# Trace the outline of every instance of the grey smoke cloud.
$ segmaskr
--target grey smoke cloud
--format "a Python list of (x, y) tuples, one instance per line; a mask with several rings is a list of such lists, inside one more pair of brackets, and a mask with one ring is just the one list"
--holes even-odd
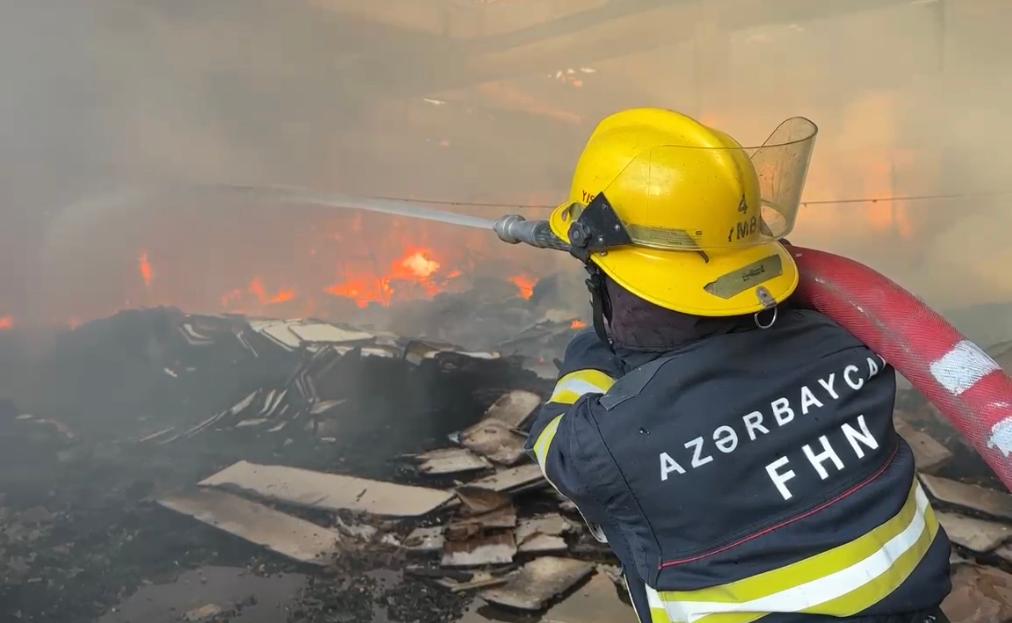
[[(431, 247), (470, 278), (543, 275), (565, 267), (576, 281), (583, 277), (564, 257), (537, 255), (436, 226), (286, 209), (262, 201), (186, 194), (194, 183), (287, 184), (359, 194), (550, 204), (564, 199), (575, 158), (597, 119), (624, 106), (655, 105), (680, 109), (755, 144), (784, 117), (803, 113), (822, 127), (805, 199), (1012, 190), (1006, 178), (1012, 144), (1012, 42), (1004, 31), (1012, 6), (1000, 0), (867, 0), (845, 3), (727, 0), (715, 2), (432, 2), (321, 0), (310, 2), (137, 2), (98, 0), (76, 3), (2, 1), (0, 15), (0, 314), (38, 323), (90, 318), (132, 305), (175, 304), (195, 311), (220, 309), (222, 295), (260, 277), (270, 291), (291, 286), (300, 298), (284, 313), (304, 314), (312, 297), (317, 311), (329, 309), (324, 287), (358, 270), (383, 270), (404, 244)], [(1011, 300), (1008, 195), (879, 204), (806, 206), (793, 241), (845, 253), (878, 268), (941, 307)], [(138, 277), (137, 260), (147, 250), (156, 276), (148, 289)]]

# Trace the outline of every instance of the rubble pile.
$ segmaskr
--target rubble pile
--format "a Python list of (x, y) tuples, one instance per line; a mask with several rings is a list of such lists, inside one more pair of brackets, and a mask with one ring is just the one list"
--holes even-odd
[[(561, 319), (535, 323), (503, 350), (477, 350), (320, 321), (188, 315), (171, 308), (128, 312), (63, 335), (48, 355), (24, 364), (36, 384), (0, 403), (0, 620), (32, 622), (100, 619), (101, 623), (200, 621), (255, 621), (256, 612), (271, 611), (270, 620), (299, 622), (523, 620), (559, 623), (634, 620), (613, 556), (587, 529), (576, 507), (558, 496), (523, 452), (529, 425), (551, 387), (544, 343), (567, 340), (573, 329)], [(990, 622), (1012, 619), (1012, 500), (982, 463), (917, 393), (906, 388), (897, 395), (896, 427), (913, 448), (921, 480), (953, 545), (953, 591), (943, 606), (953, 621)]]
[[(303, 562), (293, 565), (269, 550), (272, 531), (308, 528), (289, 558), (308, 559), (307, 551), (332, 552), (334, 543), (315, 527), (313, 512), (293, 517), (230, 492), (186, 487), (239, 461), (345, 473), (408, 482), (431, 478), (397, 457), (445, 447), (449, 433), (467, 428), (502, 394), (516, 387), (543, 394), (551, 383), (522, 367), (519, 358), (307, 320), (275, 321), (229, 316), (188, 315), (171, 308), (128, 311), (58, 336), (48, 353), (4, 362), (32, 381), (0, 388), (0, 619), (20, 621), (92, 620), (147, 583), (159, 583), (183, 569), (214, 565), (293, 573), (305, 571)], [(247, 543), (164, 508), (200, 509), (208, 524), (229, 525), (243, 501), (240, 517), (259, 519)], [(355, 599), (372, 603), (372, 585)], [(386, 562), (363, 559), (364, 567), (382, 567)]]
[[(405, 576), (429, 583), (462, 598), (475, 594), (484, 606), (536, 612), (543, 611), (595, 572), (605, 574), (603, 564), (615, 562), (604, 550), (579, 546), (588, 535), (573, 506), (562, 509), (556, 493), (548, 487), (538, 467), (523, 458), (524, 427), (541, 403), (540, 395), (526, 390), (510, 390), (493, 402), (479, 421), (450, 437), (457, 445), (402, 457), (413, 464), (419, 473), (435, 479), (453, 476), (450, 488), (413, 486), (285, 466), (238, 462), (201, 480), (195, 488), (158, 499), (158, 504), (298, 562), (326, 568), (341, 564), (342, 557), (352, 555), (399, 560)], [(590, 585), (594, 594), (584, 597), (599, 602), (612, 595), (612, 612), (627, 610), (610, 578), (602, 595), (600, 580)], [(314, 522), (299, 517), (298, 510), (313, 512)]]
[[(126, 312), (83, 326), (60, 337), (55, 347), (25, 375), (34, 380), (8, 392), (24, 416), (43, 426), (61, 426), (64, 437), (85, 436), (90, 441), (136, 442), (149, 447), (173, 446), (219, 454), (221, 463), (242, 458), (270, 458), (281, 446), (304, 452), (309, 444), (321, 467), (335, 454), (371, 475), (391, 470), (389, 457), (414, 450), (470, 423), (502, 388), (521, 387), (542, 391), (549, 382), (524, 367), (522, 358), (487, 351), (475, 352), (444, 343), (366, 331), (319, 321), (250, 319), (233, 315), (188, 315), (170, 308)], [(336, 445), (319, 453), (319, 443)], [(382, 426), (391, 426), (392, 432), (381, 434)]]
[(1012, 558), (1008, 542), (1012, 534), (1012, 496), (1004, 492), (921, 473), (920, 477), (925, 489), (935, 504), (937, 519), (953, 543), (952, 566), (953, 590), (943, 604), (943, 609), (952, 621), (977, 623), (1012, 620)]

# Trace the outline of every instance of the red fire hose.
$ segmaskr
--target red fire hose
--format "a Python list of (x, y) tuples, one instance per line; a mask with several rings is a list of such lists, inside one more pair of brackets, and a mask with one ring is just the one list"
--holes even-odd
[(792, 246), (791, 251), (799, 267), (801, 278), (797, 293), (801, 301), (831, 317), (890, 363), (936, 406), (973, 446), (1008, 488), (1012, 489), (1012, 380), (994, 360), (913, 295), (879, 273), (859, 263), (830, 253)]

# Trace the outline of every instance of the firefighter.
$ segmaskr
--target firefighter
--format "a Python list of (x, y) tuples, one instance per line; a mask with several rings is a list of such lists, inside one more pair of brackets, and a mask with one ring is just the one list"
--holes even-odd
[(527, 448), (553, 486), (577, 505), (597, 539), (607, 542), (621, 562), (632, 603), (643, 623), (720, 623), (824, 621), (898, 622), (945, 621), (937, 606), (949, 591), (949, 543), (916, 479), (911, 450), (892, 428), (895, 374), (890, 364), (824, 315), (791, 304), (798, 270), (782, 239), (793, 225), (817, 128), (805, 118), (788, 119), (760, 149), (750, 153), (725, 134), (678, 113), (659, 109), (632, 109), (605, 118), (590, 137), (574, 173), (570, 198), (550, 215), (551, 228), (587, 266), (595, 329), (577, 334), (568, 346), (555, 390), (532, 426)]

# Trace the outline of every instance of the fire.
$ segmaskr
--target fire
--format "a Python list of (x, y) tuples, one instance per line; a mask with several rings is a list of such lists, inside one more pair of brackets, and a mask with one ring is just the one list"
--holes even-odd
[(9, 315), (0, 316), (0, 331), (4, 331), (12, 329), (14, 326), (14, 320), (13, 316)]
[(364, 309), (371, 303), (377, 303), (385, 306), (389, 305), (398, 293), (397, 283), (414, 284), (421, 287), (427, 296), (433, 296), (441, 290), (434, 278), (442, 266), (440, 262), (434, 259), (432, 251), (424, 248), (409, 248), (403, 255), (392, 263), (385, 275), (357, 275), (349, 277), (324, 289), (330, 295), (353, 299), (357, 306)]
[(251, 281), (248, 287), (248, 292), (256, 297), (258, 301), (261, 305), (268, 305), (284, 303), (293, 300), (296, 292), (292, 289), (280, 289), (274, 295), (270, 295), (267, 291), (262, 281), (259, 277), (254, 277)]
[(519, 296), (527, 300), (532, 299), (534, 288), (537, 282), (537, 280), (529, 276), (523, 275), (518, 275), (509, 278), (509, 281), (516, 286), (519, 292)]
[(290, 289), (285, 289), (279, 291), (277, 295), (276, 295), (267, 302), (272, 303), (281, 303), (293, 300), (295, 298), (295, 294), (294, 290)]
[[(840, 152), (830, 160), (848, 163), (844, 168), (814, 169), (807, 182), (806, 198), (813, 200), (856, 199), (852, 206), (844, 204), (806, 207), (799, 220), (799, 230), (824, 239), (836, 241), (848, 235), (876, 243), (894, 238), (909, 239), (916, 235), (917, 221), (908, 201), (896, 200), (896, 196), (919, 194), (933, 187), (924, 185), (933, 177), (941, 178), (941, 166), (925, 152), (901, 146), (899, 129), (902, 125), (902, 106), (892, 91), (867, 93), (854, 99), (845, 107), (838, 134), (841, 138), (834, 147)], [(850, 137), (875, 137), (869, 142), (854, 142)], [(906, 183), (915, 171), (921, 181)]]
[(147, 251), (141, 251), (138, 260), (138, 264), (139, 272), (143, 280), (146, 287), (150, 289), (153, 277), (153, 271), (151, 263), (150, 263)]
[(348, 280), (326, 287), (325, 292), (334, 296), (353, 299), (357, 306), (364, 309), (373, 301), (382, 305), (388, 305), (392, 298), (394, 290), (390, 285), (388, 279), (382, 278), (363, 277)]
[(401, 265), (409, 270), (416, 276), (422, 279), (427, 279), (439, 269), (440, 264), (424, 255), (423, 251), (418, 251), (403, 259)]
[(257, 305), (261, 306), (274, 305), (290, 302), (296, 298), (296, 291), (291, 288), (281, 288), (272, 293), (266, 287), (261, 277), (255, 275), (245, 288), (232, 288), (221, 294), (218, 301), (222, 309), (228, 310), (234, 313), (248, 313)]
[(586, 328), (588, 324), (578, 319), (573, 319), (569, 327), (573, 330), (580, 330)]

